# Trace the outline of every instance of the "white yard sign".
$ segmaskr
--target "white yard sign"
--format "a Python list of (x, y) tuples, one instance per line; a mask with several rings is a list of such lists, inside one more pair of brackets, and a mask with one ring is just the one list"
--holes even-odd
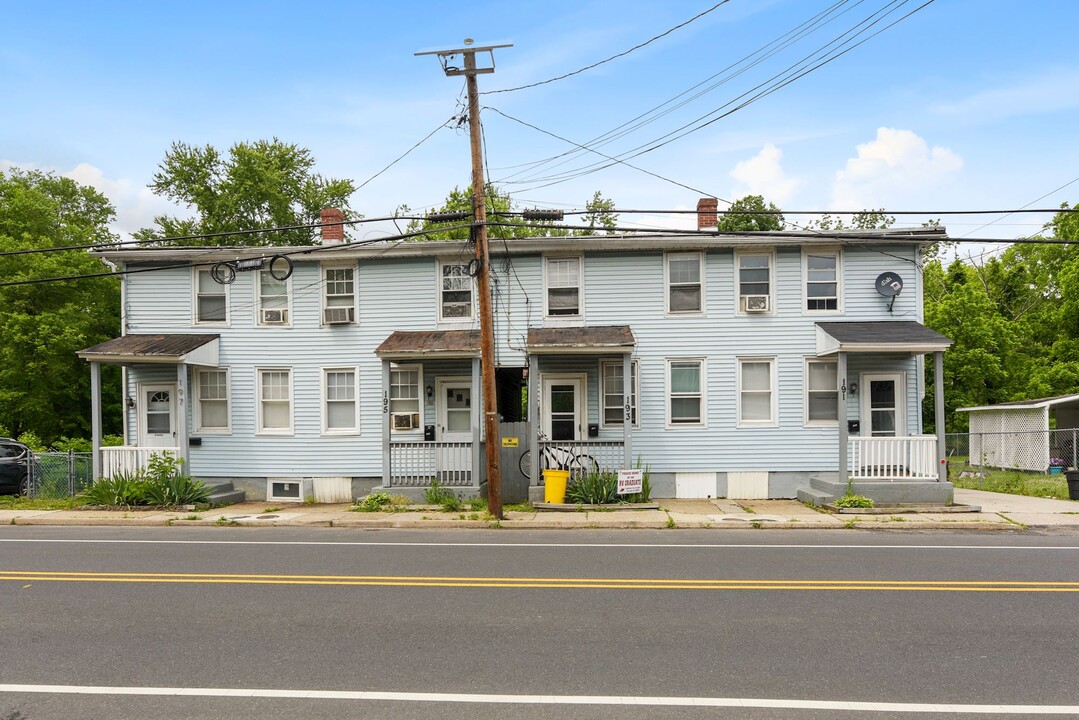
[(618, 478), (617, 495), (641, 493), (643, 490), (643, 469), (632, 469), (630, 470), (620, 470), (618, 474)]

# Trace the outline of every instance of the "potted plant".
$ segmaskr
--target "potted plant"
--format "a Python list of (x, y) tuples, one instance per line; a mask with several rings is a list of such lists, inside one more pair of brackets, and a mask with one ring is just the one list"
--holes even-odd
[(1068, 463), (1065, 459), (1057, 457), (1051, 457), (1049, 460), (1048, 474), (1052, 475), (1061, 474)]

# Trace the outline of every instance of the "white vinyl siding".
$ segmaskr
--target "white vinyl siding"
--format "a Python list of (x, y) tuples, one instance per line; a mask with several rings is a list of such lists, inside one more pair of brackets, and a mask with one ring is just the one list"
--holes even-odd
[(324, 368), (323, 373), (323, 432), (327, 434), (355, 434), (359, 431), (358, 423), (359, 413), (358, 409), (357, 370), (353, 368)]
[(774, 287), (773, 276), (775, 263), (772, 252), (744, 252), (737, 252), (735, 256), (737, 281), (737, 311), (744, 314), (763, 313), (772, 313), (774, 308)]
[(258, 397), (257, 402), (258, 418), (257, 433), (291, 435), (293, 431), (292, 412), (292, 373), (290, 369), (276, 368), (272, 369), (260, 369), (256, 371)]
[(806, 412), (805, 421), (807, 425), (836, 425), (838, 418), (838, 371), (837, 361), (831, 360), (807, 359), (805, 367), (805, 401)]
[(323, 267), (323, 322), (355, 322), (355, 269), (351, 267)]
[(258, 274), (258, 300), (257, 305), (258, 315), (257, 320), (258, 324), (274, 326), (286, 325), (290, 324), (290, 314), (291, 278), (282, 281), (275, 279), (269, 270), (260, 270)]
[(391, 418), (391, 430), (396, 432), (417, 430), (422, 428), (420, 389), (421, 377), (420, 368), (413, 366), (399, 366), (390, 369), (389, 407)]
[(216, 369), (214, 370), (196, 370), (195, 375), (195, 395), (197, 399), (196, 407), (195, 426), (196, 432), (205, 434), (216, 433), (228, 433), (230, 429), (229, 386), (229, 377), (227, 369)]
[(702, 253), (693, 252), (691, 253), (667, 253), (665, 270), (667, 285), (667, 313), (672, 314), (700, 314), (704, 309), (702, 273), (703, 259)]
[(470, 275), (467, 264), (443, 262), (439, 263), (438, 318), (439, 322), (455, 322), (470, 321), (473, 316), (473, 279)]
[(704, 425), (705, 399), (704, 395), (705, 379), (705, 364), (703, 359), (694, 358), (690, 359), (667, 359), (667, 386), (668, 390), (667, 409), (667, 424), (674, 427)]
[(549, 257), (545, 259), (546, 265), (545, 280), (546, 284), (545, 293), (546, 315), (553, 317), (578, 317), (582, 315), (581, 299), (582, 293), (582, 272), (583, 260), (579, 257)]
[(806, 249), (803, 255), (803, 264), (805, 311), (811, 313), (821, 313), (836, 312), (842, 310), (841, 297), (841, 258), (840, 251), (836, 249)]
[(775, 358), (739, 358), (737, 363), (738, 389), (738, 426), (771, 426), (776, 424), (776, 397)]
[[(600, 400), (602, 405), (601, 422), (602, 427), (619, 427), (623, 425), (625, 413), (624, 402), (624, 364), (620, 361), (601, 361), (601, 377)], [(630, 399), (632, 426), (639, 427), (638, 410), (638, 402), (639, 372), (637, 362), (633, 360), (631, 370), (631, 384)]]
[(194, 324), (203, 324), (226, 325), (228, 320), (228, 314), (229, 286), (217, 283), (212, 276), (210, 270), (204, 269), (195, 269), (194, 274), (195, 279)]

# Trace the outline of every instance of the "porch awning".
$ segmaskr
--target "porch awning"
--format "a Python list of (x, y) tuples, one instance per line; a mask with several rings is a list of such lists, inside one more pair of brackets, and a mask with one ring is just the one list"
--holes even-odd
[(151, 363), (197, 365), (215, 367), (219, 366), (219, 334), (130, 334), (78, 351), (78, 356), (85, 360), (110, 364)]
[(816, 322), (816, 347), (818, 356), (828, 356), (839, 352), (862, 353), (898, 353), (920, 355), (944, 350), (953, 344), (950, 339), (915, 321), (858, 321), (854, 322)]
[(611, 326), (560, 327), (546, 328), (529, 328), (527, 338), (527, 351), (532, 354), (555, 354), (578, 353), (595, 354), (603, 352), (624, 354), (632, 352), (636, 343), (632, 331), (628, 325)]
[(470, 358), (480, 355), (480, 332), (476, 330), (449, 330), (445, 331), (395, 331), (375, 349), (375, 354), (384, 359), (414, 359), (424, 357), (457, 358)]

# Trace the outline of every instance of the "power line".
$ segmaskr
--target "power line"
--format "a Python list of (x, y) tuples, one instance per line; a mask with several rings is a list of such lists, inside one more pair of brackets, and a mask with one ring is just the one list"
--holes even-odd
[(356, 191), (361, 189), (392, 167), (398, 162), (406, 157), (413, 151), (428, 140), (441, 129), (448, 127), (450, 123), (457, 119), (455, 115), (439, 125), (426, 136), (410, 148), (397, 158), (356, 187)]
[(629, 54), (685, 26), (710, 13), (730, 1), (728, 0), (720, 0), (722, 1), (695, 16), (627, 50), (590, 65), (554, 78), (516, 87), (484, 92), (480, 95), (510, 92), (534, 87), (554, 82), (579, 74)]
[[(1012, 214), (1024, 212), (1039, 212), (1035, 211), (1026, 210), (1030, 205), (1040, 201), (1073, 184), (1079, 181), (1079, 176), (1070, 181), (1032, 201), (1023, 206), (1019, 209), (1008, 212), (1008, 214), (996, 219), (977, 228), (971, 231), (967, 235), (972, 234), (981, 230), (1002, 220)], [(1070, 208), (1068, 209), (1059, 209), (1052, 211), (1045, 212), (1064, 212), (1062, 211), (1075, 212), (1078, 208)]]

